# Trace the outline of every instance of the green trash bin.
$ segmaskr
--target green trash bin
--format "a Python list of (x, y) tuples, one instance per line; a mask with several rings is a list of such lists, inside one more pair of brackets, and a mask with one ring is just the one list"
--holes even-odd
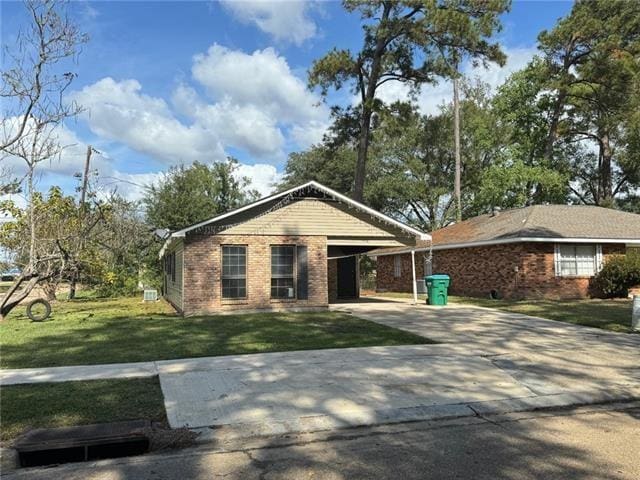
[(427, 288), (428, 300), (428, 305), (447, 305), (448, 299), (448, 289), (450, 282), (450, 276), (443, 274), (436, 274), (425, 277), (425, 284)]

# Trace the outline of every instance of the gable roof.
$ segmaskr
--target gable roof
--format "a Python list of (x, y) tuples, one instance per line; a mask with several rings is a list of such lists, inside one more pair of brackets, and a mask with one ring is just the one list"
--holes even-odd
[[(527, 241), (532, 242), (577, 242), (640, 243), (640, 215), (602, 207), (583, 205), (536, 205), (508, 210), (495, 214), (484, 214), (432, 232), (433, 249), (455, 248)], [(374, 249), (369, 255), (383, 255), (411, 251), (411, 248)], [(422, 242), (415, 246), (418, 251), (428, 249), (428, 243)]]
[(246, 205), (224, 213), (172, 233), (159, 253), (161, 258), (172, 239), (183, 237), (188, 233), (199, 228), (215, 224), (241, 213), (250, 211), (252, 209), (260, 210), (259, 207), (269, 203), (277, 203), (277, 201), (296, 194), (308, 194), (312, 191), (332, 198), (369, 215), (381, 221), (391, 225), (421, 240), (430, 240), (431, 236), (417, 229), (407, 225), (348, 197), (315, 181), (311, 181), (290, 189), (265, 197)]

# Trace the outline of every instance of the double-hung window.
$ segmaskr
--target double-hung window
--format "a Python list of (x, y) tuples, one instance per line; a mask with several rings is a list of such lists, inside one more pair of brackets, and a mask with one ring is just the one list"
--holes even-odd
[(222, 299), (243, 299), (247, 297), (246, 284), (246, 258), (247, 246), (226, 245), (222, 247)]
[(295, 291), (295, 252), (296, 250), (294, 245), (276, 245), (271, 247), (271, 298), (278, 299), (292, 299), (296, 298)]
[(577, 276), (593, 276), (598, 272), (601, 255), (601, 249), (600, 245), (562, 244), (557, 244), (555, 253), (556, 257), (556, 275), (564, 277)]

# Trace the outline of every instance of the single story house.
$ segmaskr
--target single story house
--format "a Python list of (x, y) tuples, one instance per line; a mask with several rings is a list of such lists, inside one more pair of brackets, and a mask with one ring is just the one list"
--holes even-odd
[(355, 298), (359, 296), (359, 278), (358, 255), (380, 248), (415, 247), (417, 242), (429, 240), (430, 236), (370, 208), (316, 182), (309, 183), (278, 193), (170, 234), (160, 253), (164, 263), (163, 296), (179, 311), (186, 315), (231, 311), (237, 311), (326, 308), (328, 304), (341, 298)]
[[(640, 248), (640, 215), (596, 206), (574, 205), (536, 205), (504, 211), (496, 210), (432, 232), (432, 241), (418, 242), (418, 246), (380, 249), (368, 254), (377, 258), (376, 277), (376, 290), (381, 291), (411, 292), (413, 288), (412, 273), (414, 256), (417, 279), (435, 272), (449, 274), (451, 278), (450, 293), (456, 295), (510, 298), (578, 298), (598, 295), (591, 287), (591, 280), (609, 255), (624, 254), (631, 248)], [(419, 281), (416, 289), (423, 292), (424, 284)]]

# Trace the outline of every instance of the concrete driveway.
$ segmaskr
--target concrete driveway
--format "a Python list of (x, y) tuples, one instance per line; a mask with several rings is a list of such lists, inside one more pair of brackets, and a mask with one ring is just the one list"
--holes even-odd
[(423, 335), (443, 343), (436, 345), (361, 348), (247, 355), (160, 362), (156, 362), (171, 427), (219, 427), (214, 430), (204, 429), (205, 436), (226, 433), (239, 436), (322, 430), (345, 426), (368, 425), (434, 418), (456, 417), (640, 397), (640, 336), (616, 334), (508, 313), (472, 307), (453, 306), (436, 308), (399, 302), (369, 302), (338, 305), (333, 309), (347, 310), (360, 317)]

